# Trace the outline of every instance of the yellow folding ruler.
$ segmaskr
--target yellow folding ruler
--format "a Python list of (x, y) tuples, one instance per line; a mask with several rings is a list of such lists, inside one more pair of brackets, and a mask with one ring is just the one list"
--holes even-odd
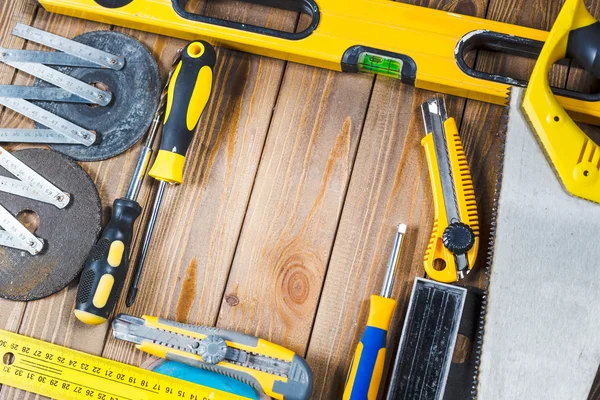
[[(202, 38), (234, 49), (329, 69), (348, 72), (370, 72), (392, 76), (421, 88), (498, 104), (505, 104), (510, 86), (526, 87), (527, 83), (510, 77), (477, 71), (469, 66), (465, 56), (470, 50), (481, 49), (507, 53), (536, 59), (547, 37), (548, 32), (387, 0), (243, 0), (244, 2), (299, 12), (308, 15), (310, 22), (305, 29), (293, 32), (279, 30), (193, 13), (185, 0), (36, 0), (48, 11), (190, 40)], [(560, 104), (581, 122), (600, 122), (600, 96), (556, 89)]]
[(250, 400), (249, 398), (213, 389), (142, 369), (70, 349), (0, 329), (0, 354), (2, 367), (0, 371), (0, 383), (34, 393), (57, 399), (137, 400)]

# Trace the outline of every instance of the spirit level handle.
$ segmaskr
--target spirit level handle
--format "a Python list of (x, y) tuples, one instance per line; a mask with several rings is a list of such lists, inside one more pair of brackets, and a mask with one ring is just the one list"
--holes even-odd
[(191, 143), (198, 122), (211, 94), (212, 88), (213, 73), (216, 57), (214, 49), (209, 43), (202, 41), (195, 41), (190, 43), (183, 49), (181, 59), (172, 77), (169, 85), (164, 127), (159, 151), (149, 175), (158, 180), (176, 184), (182, 183), (183, 177), (183, 169), (186, 153)]
[(141, 206), (135, 201), (122, 198), (114, 201), (112, 217), (100, 239), (90, 252), (81, 276), (74, 313), (79, 320), (87, 324), (96, 325), (104, 323), (113, 310), (120, 296), (129, 266), (129, 257), (134, 225), (142, 210)]
[(375, 295), (371, 295), (370, 312), (366, 328), (356, 350), (350, 369), (343, 396), (343, 400), (376, 400), (379, 390), (384, 367), (386, 352), (386, 337), (396, 305), (395, 300)]

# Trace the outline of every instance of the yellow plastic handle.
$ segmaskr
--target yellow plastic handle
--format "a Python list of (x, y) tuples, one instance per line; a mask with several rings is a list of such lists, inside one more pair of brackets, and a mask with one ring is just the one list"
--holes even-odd
[(202, 41), (193, 41), (183, 49), (181, 60), (175, 70), (169, 85), (164, 127), (159, 151), (149, 175), (156, 179), (174, 184), (180, 184), (183, 180), (183, 171), (185, 156), (193, 138), (198, 123), (212, 92), (213, 70), (216, 58), (215, 50), (209, 43)]
[(528, 88), (523, 99), (522, 107), (534, 132), (537, 136), (563, 185), (573, 195), (595, 202), (600, 204), (600, 147), (587, 136), (560, 105), (549, 87), (548, 74), (553, 64), (566, 56), (570, 36), (573, 31), (591, 26), (597, 23), (587, 10), (582, 0), (567, 0), (554, 25), (539, 57), (531, 77)]
[[(441, 182), (432, 133), (428, 133), (423, 139), (421, 143), (424, 147), (428, 166), (434, 201), (435, 218), (431, 236), (424, 260), (424, 268), (430, 278), (439, 282), (450, 283), (457, 281), (457, 270), (454, 255), (444, 245), (442, 241), (442, 235), (450, 223), (447, 216)], [(470, 226), (475, 236), (475, 242), (473, 246), (467, 253), (470, 270), (474, 266), (477, 256), (479, 244), (479, 226), (476, 201), (471, 175), (454, 118), (449, 118), (444, 124), (447, 145), (453, 173), (456, 196), (458, 202), (461, 221)]]

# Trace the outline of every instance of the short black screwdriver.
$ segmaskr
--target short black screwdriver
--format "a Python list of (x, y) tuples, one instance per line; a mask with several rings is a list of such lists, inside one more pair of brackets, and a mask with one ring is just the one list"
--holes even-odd
[(202, 41), (194, 41), (184, 48), (181, 56), (181, 60), (174, 73), (169, 86), (166, 112), (160, 148), (156, 160), (148, 174), (160, 182), (150, 218), (140, 252), (137, 258), (133, 280), (126, 299), (126, 304), (129, 308), (134, 304), (138, 291), (141, 276), (164, 194), (167, 184), (181, 184), (183, 180), (183, 171), (186, 154), (194, 135), (198, 123), (212, 92), (213, 70), (216, 60), (216, 54), (214, 49), (209, 43)]

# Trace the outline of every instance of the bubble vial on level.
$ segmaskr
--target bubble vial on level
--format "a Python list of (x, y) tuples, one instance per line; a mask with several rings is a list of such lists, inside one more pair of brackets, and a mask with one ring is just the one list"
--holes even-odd
[(383, 56), (371, 53), (365, 52), (359, 56), (358, 63), (358, 71), (363, 72), (387, 76), (399, 79), (401, 78), (401, 73), (403, 65), (403, 61), (395, 58)]

